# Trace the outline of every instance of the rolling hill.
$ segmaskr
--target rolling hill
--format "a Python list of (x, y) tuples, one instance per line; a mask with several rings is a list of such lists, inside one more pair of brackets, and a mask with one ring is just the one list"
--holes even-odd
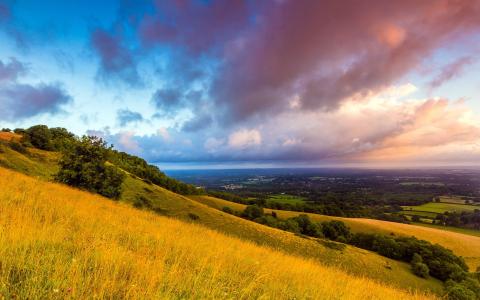
[[(345, 218), (306, 213), (310, 218), (315, 221), (321, 222), (333, 220), (340, 220), (349, 226), (353, 232), (358, 232), (388, 234), (392, 233), (396, 235), (412, 236), (435, 243), (439, 244), (453, 251), (457, 254), (464, 257), (471, 270), (475, 270), (480, 264), (480, 237), (441, 229), (423, 226), (390, 222), (378, 220), (362, 218)], [(237, 211), (243, 211), (246, 205), (230, 202), (222, 199), (206, 196), (191, 196), (190, 198), (220, 210), (224, 207), (227, 206)], [(288, 218), (296, 216), (302, 213), (290, 211), (265, 209), (266, 212), (275, 211), (279, 218)]]
[[(154, 184), (150, 184), (129, 173), (124, 181), (121, 202), (129, 203), (134, 205), (141, 198), (149, 200), (149, 207), (142, 208), (152, 210), (158, 214), (190, 222), (193, 221), (216, 231), (261, 245), (276, 249), (290, 255), (294, 255), (316, 260), (324, 265), (334, 266), (353, 275), (371, 278), (398, 287), (407, 289), (411, 288), (439, 293), (443, 290), (442, 283), (432, 278), (427, 280), (419, 278), (413, 275), (408, 264), (389, 259), (368, 251), (349, 246), (341, 251), (333, 249), (328, 243), (320, 243), (314, 239), (300, 237), (290, 233), (265, 226), (224, 213), (184, 196), (169, 191)], [(59, 155), (57, 153), (28, 148), (28, 154), (23, 154), (12, 150), (4, 145), (0, 154), (0, 160), (11, 162), (15, 157), (15, 163), (10, 164), (15, 170), (44, 179), (49, 179), (54, 173)], [(21, 162), (21, 167), (17, 167), (17, 161)]]
[[(6, 298), (32, 299), (95, 298), (146, 298), (237, 298), (290, 299), (294, 298), (355, 299), (433, 299), (433, 295), (410, 292), (396, 288), (362, 276), (357, 277), (337, 268), (320, 264), (317, 260), (290, 254), (208, 229), (204, 226), (161, 216), (152, 212), (135, 209), (125, 203), (112, 201), (93, 194), (26, 176), (0, 167), (0, 245), (0, 295)], [(196, 204), (186, 202), (193, 210)]]

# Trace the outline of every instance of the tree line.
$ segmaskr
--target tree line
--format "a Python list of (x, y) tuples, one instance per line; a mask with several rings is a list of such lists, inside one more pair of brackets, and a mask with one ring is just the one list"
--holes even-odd
[[(110, 198), (116, 199), (120, 197), (122, 184), (125, 177), (125, 171), (138, 177), (150, 184), (155, 184), (177, 193), (184, 194), (199, 194), (204, 192), (192, 185), (181, 182), (165, 175), (158, 167), (148, 164), (144, 159), (116, 150), (100, 137), (86, 136), (78, 137), (64, 128), (59, 127), (51, 128), (45, 125), (37, 125), (26, 129), (16, 128), (13, 132), (22, 136), (20, 142), (10, 141), (10, 147), (19, 152), (27, 153), (27, 148), (32, 147), (48, 151), (55, 151), (63, 153), (59, 163), (59, 170), (54, 179), (59, 182), (103, 195)], [(2, 131), (11, 131), (5, 127)]]

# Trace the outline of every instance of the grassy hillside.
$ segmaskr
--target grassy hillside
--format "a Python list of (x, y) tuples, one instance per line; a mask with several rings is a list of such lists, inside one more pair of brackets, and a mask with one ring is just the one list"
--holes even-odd
[[(328, 216), (313, 214), (307, 214), (313, 220), (320, 222), (332, 220), (340, 220), (347, 224), (353, 232), (359, 232), (389, 234), (393, 233), (397, 235), (415, 236), (417, 238), (429, 241), (433, 243), (437, 243), (453, 251), (457, 254), (464, 257), (471, 270), (475, 271), (480, 264), (480, 237), (457, 232), (449, 231), (430, 227), (406, 224), (390, 222), (378, 220), (361, 218), (345, 218)], [(191, 198), (215, 208), (220, 209), (227, 206), (237, 211), (243, 211), (245, 205), (231, 202), (213, 197), (201, 196), (192, 196)], [(300, 214), (299, 212), (275, 210), (279, 218), (288, 218), (296, 216)], [(265, 209), (266, 212), (271, 212), (271, 209)]]
[(314, 260), (293, 256), (219, 233), (198, 225), (156, 215), (151, 212), (136, 210), (130, 206), (60, 185), (46, 182), (0, 168), (0, 245), (0, 295), (6, 298), (34, 299), (95, 298), (127, 298), (131, 299), (174, 298), (226, 298), (249, 299), (253, 298), (272, 299), (312, 298), (333, 299), (433, 299), (432, 295), (411, 294), (405, 291), (380, 284), (373, 280), (350, 275), (336, 268), (323, 266)]
[[(343, 270), (353, 275), (364, 276), (403, 288), (413, 288), (441, 292), (443, 288), (439, 281), (432, 279), (424, 280), (413, 275), (409, 265), (383, 257), (371, 252), (349, 246), (341, 251), (333, 249), (328, 244), (320, 243), (316, 240), (297, 236), (290, 233), (268, 227), (227, 214), (188, 198), (174, 193), (153, 184), (149, 184), (133, 175), (128, 174), (124, 182), (121, 201), (132, 204), (138, 203), (141, 197), (148, 200), (149, 207), (143, 205), (144, 208), (153, 210), (159, 214), (188, 221), (193, 221), (218, 231), (252, 242), (279, 250), (285, 253), (312, 259)], [(47, 179), (51, 177), (56, 169), (57, 153), (30, 149), (35, 155), (30, 154), (26, 155), (18, 153), (10, 149), (0, 154), (0, 159), (11, 161), (12, 157), (19, 157), (27, 168), (18, 168), (16, 163), (12, 164), (15, 169), (30, 175), (42, 177)]]

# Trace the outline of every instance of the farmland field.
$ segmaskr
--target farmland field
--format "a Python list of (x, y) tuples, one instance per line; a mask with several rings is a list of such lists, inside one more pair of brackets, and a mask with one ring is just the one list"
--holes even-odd
[(476, 209), (480, 209), (480, 206), (460, 204), (448, 203), (441, 203), (432, 202), (416, 206), (403, 206), (404, 211), (412, 211), (429, 212), (433, 213), (442, 214), (448, 211), (451, 212), (455, 211), (456, 212), (464, 212), (462, 211), (470, 212)]
[(284, 194), (281, 194), (277, 195), (273, 195), (269, 197), (268, 197), (267, 201), (274, 202), (290, 204), (302, 203), (305, 199), (305, 198), (299, 196)]

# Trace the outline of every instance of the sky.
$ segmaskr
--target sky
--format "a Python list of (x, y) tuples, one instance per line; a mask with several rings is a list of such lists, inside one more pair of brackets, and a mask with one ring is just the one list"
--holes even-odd
[(254, 1), (177, 0), (167, 1), (118, 0), (86, 1), (49, 0), (42, 1), (0, 0), (0, 127), (23, 128), (38, 124), (66, 128), (78, 135), (96, 135), (104, 138), (118, 149), (144, 158), (148, 161), (168, 168), (197, 167), (312, 167), (316, 166), (393, 167), (478, 166), (480, 160), (480, 0), (401, 0), (324, 0), (314, 1), (280, 0)]

